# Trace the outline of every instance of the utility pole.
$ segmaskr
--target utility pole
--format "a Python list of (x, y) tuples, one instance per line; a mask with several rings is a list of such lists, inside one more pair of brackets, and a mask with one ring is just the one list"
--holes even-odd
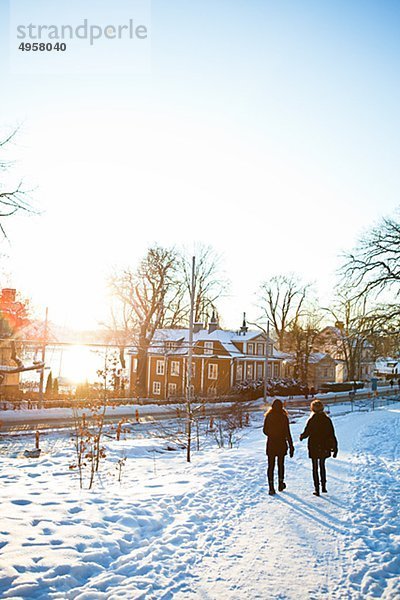
[(267, 400), (267, 392), (268, 374), (268, 370), (269, 360), (268, 362), (269, 354), (269, 321), (267, 321), (267, 327), (266, 334), (267, 338), (266, 343), (265, 366), (264, 377), (264, 401), (266, 404)]
[(195, 288), (195, 255), (192, 259), (191, 287), (190, 288), (190, 307), (189, 330), (189, 343), (188, 354), (187, 377), (187, 391), (186, 389), (187, 409), (187, 462), (191, 462), (191, 438), (192, 416), (192, 410), (191, 406), (192, 398), (192, 368), (193, 346), (193, 336), (194, 314)]
[[(46, 306), (44, 327), (42, 344), (41, 355), (42, 362), (45, 363), (46, 348), (47, 344), (48, 330), (48, 308)], [(43, 401), (44, 379), (44, 373), (45, 365), (44, 365), (40, 372), (39, 389), (39, 408), (43, 408)]]

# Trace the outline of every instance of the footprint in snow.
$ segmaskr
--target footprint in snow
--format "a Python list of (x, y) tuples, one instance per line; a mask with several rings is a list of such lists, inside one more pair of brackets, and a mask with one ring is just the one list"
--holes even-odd
[(81, 507), (77, 506), (76, 507), (72, 507), (68, 512), (71, 514), (76, 514), (80, 512), (82, 512), (83, 509)]
[(15, 500), (11, 500), (11, 503), (15, 505), (22, 506), (28, 505), (32, 503), (30, 500), (24, 499), (17, 499)]

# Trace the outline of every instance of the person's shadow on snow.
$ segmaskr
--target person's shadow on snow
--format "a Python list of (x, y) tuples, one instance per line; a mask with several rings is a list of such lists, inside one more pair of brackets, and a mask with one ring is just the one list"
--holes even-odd
[[(338, 518), (320, 507), (317, 503), (322, 501), (320, 499), (316, 502), (313, 502), (306, 501), (292, 492), (285, 492), (285, 494), (280, 494), (276, 496), (276, 499), (287, 505), (293, 510), (328, 529), (336, 531), (341, 534), (345, 534), (348, 530), (349, 522), (338, 519)], [(330, 497), (325, 500), (331, 501)], [(344, 503), (342, 506), (345, 507)]]

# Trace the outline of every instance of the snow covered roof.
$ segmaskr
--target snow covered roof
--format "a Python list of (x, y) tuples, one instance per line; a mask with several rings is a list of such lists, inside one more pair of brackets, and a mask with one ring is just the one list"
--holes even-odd
[[(193, 341), (195, 345), (201, 342), (219, 342), (231, 357), (245, 358), (250, 356), (238, 350), (236, 343), (249, 341), (261, 336), (265, 338), (265, 334), (260, 331), (248, 331), (244, 334), (241, 334), (236, 331), (217, 329), (211, 332), (207, 329), (203, 328), (193, 334)], [(157, 329), (150, 345), (151, 354), (164, 354), (169, 350), (171, 354), (178, 355), (187, 355), (189, 339), (189, 329)], [(273, 352), (271, 358), (284, 358), (283, 353), (279, 352), (273, 348)], [(132, 347), (126, 351), (130, 354), (134, 354), (138, 351), (136, 347)], [(254, 361), (257, 356), (250, 355)], [(271, 338), (269, 342), (273, 343)]]
[(400, 373), (400, 359), (388, 357), (382, 357), (378, 358), (375, 364), (376, 370), (381, 373), (391, 374)]
[[(316, 364), (327, 358), (334, 360), (329, 354), (320, 352), (314, 352), (309, 355), (309, 364)], [(286, 360), (291, 363), (294, 363), (296, 359), (294, 353), (280, 353), (284, 355), (285, 355)]]

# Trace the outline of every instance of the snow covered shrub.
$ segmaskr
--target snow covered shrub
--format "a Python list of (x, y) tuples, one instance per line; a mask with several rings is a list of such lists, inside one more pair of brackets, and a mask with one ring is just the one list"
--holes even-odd
[[(306, 386), (295, 379), (287, 378), (281, 378), (277, 379), (269, 379), (267, 383), (267, 396), (288, 396), (301, 395), (305, 393)], [(234, 391), (240, 395), (243, 398), (251, 400), (264, 396), (264, 379), (259, 379), (254, 381), (244, 381), (236, 384)]]
[(249, 425), (249, 420), (248, 405), (241, 402), (236, 402), (228, 408), (224, 410), (221, 416), (217, 419), (216, 419), (213, 431), (215, 439), (219, 448), (223, 448), (226, 444), (230, 448), (238, 446), (243, 436), (243, 428)]

